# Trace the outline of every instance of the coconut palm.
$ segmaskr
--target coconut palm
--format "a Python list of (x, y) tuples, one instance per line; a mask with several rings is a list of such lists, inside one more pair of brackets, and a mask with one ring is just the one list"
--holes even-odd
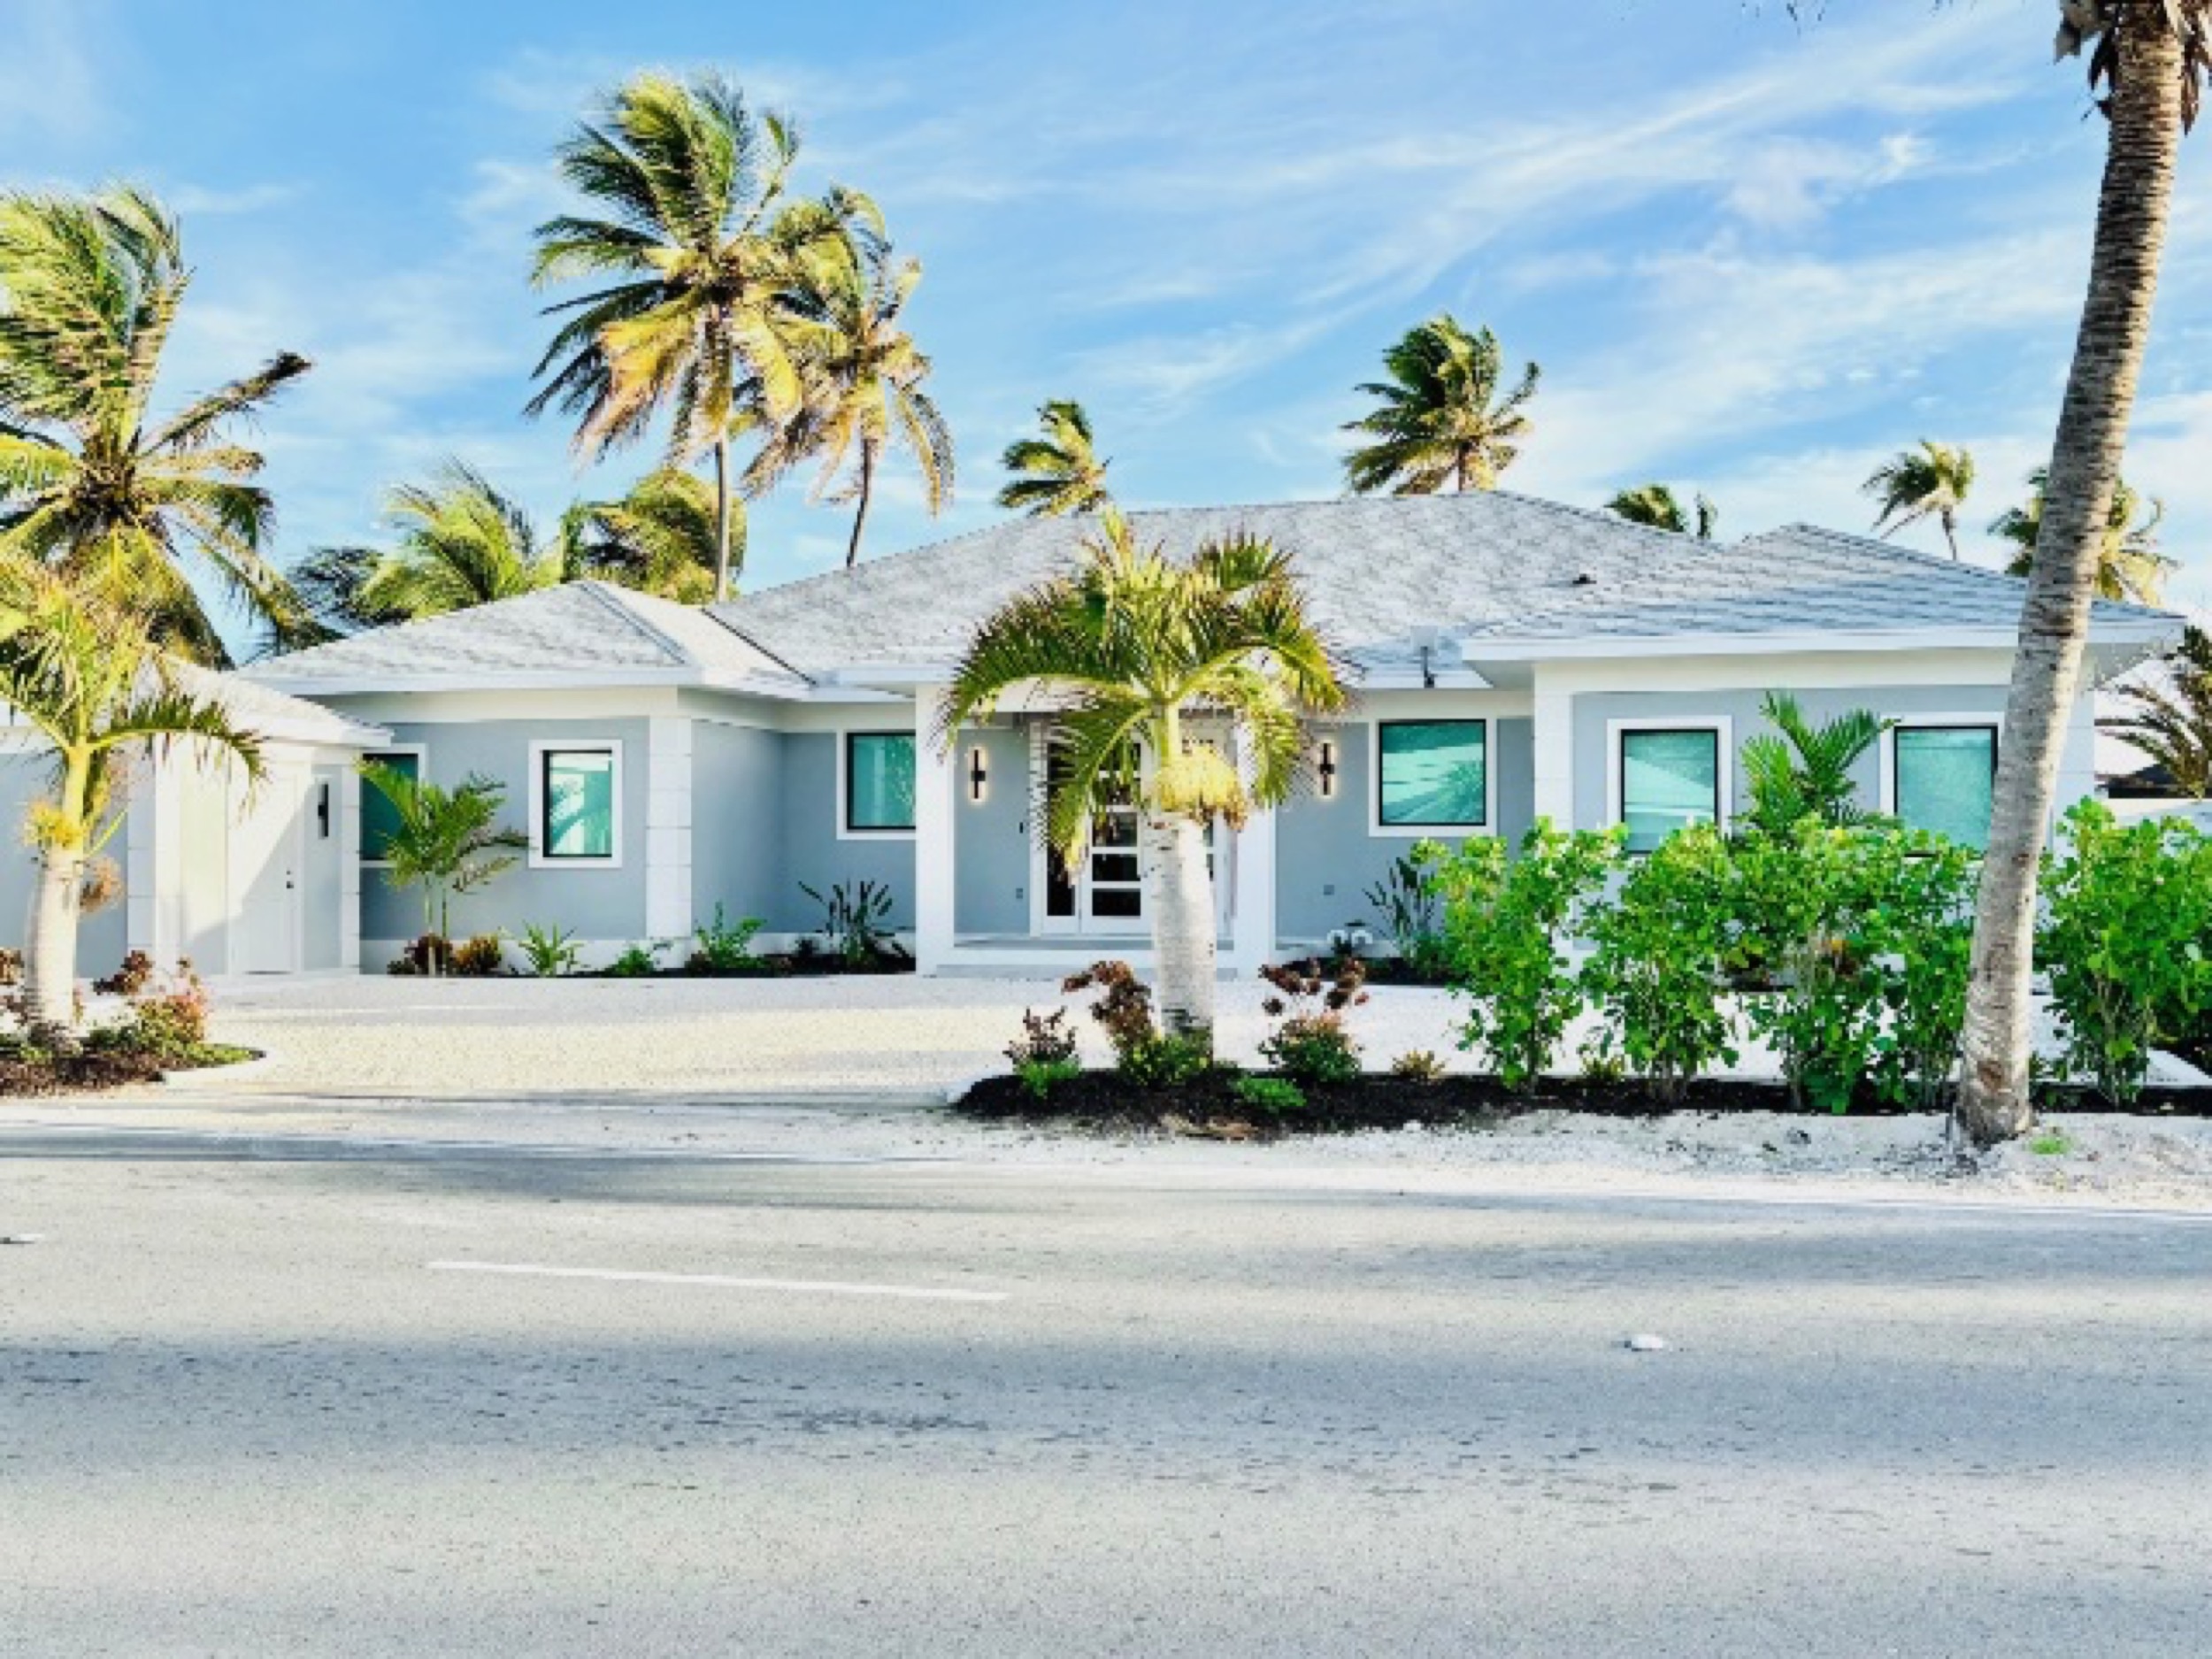
[(211, 677), (164, 652), (144, 618), (115, 607), (93, 589), (22, 557), (0, 556), (0, 700), (50, 746), (53, 764), (51, 787), (27, 810), (24, 836), (36, 851), (39, 871), (26, 932), (25, 1002), (33, 1040), (65, 1048), (73, 1044), (78, 934), (81, 902), (96, 858), (120, 826), (131, 761), (138, 753), (190, 739), (202, 757), (234, 757), (251, 782), (263, 776), (259, 740), (210, 694)]
[(1719, 510), (1710, 499), (1701, 492), (1694, 496), (1694, 518), (1684, 508), (1669, 485), (1655, 482), (1618, 492), (1606, 503), (1608, 511), (1630, 522), (1680, 534), (1694, 534), (1699, 540), (1713, 541), (1717, 531)]
[[(2095, 596), (2113, 601), (2157, 604), (2165, 576), (2175, 562), (2159, 552), (2157, 533), (2165, 514), (2163, 503), (2154, 498), (2147, 503), (2123, 478), (2114, 484), (2095, 577)], [(1991, 533), (2012, 543), (2016, 550), (2008, 565), (2008, 573), (2024, 577), (2031, 574), (2045, 512), (2047, 472), (2038, 468), (2030, 477), (2030, 494), (2024, 503), (2001, 515), (1990, 526)]]
[[(687, 604), (704, 604), (713, 598), (718, 556), (717, 501), (713, 488), (691, 472), (663, 468), (645, 476), (618, 501), (578, 504), (565, 524), (569, 575), (612, 582)], [(746, 535), (743, 504), (733, 502), (732, 575), (742, 572)]]
[(718, 510), (716, 596), (726, 596), (735, 527), (730, 449), (733, 437), (753, 423), (787, 421), (801, 403), (801, 376), (781, 328), (781, 307), (809, 251), (877, 220), (872, 203), (839, 189), (819, 202), (787, 199), (787, 181), (800, 147), (795, 127), (780, 114), (754, 115), (735, 87), (710, 73), (687, 81), (648, 72), (621, 86), (557, 152), (560, 173), (601, 217), (561, 215), (538, 227), (534, 281), (541, 286), (582, 278), (600, 286), (546, 308), (564, 319), (535, 369), (546, 383), (527, 407), (534, 415), (554, 406), (576, 418), (578, 448), (595, 456), (642, 435), (664, 411), (670, 416), (669, 465), (680, 467), (709, 452), (714, 459)]
[(2195, 122), (2212, 58), (2212, 0), (2062, 0), (2061, 52), (2089, 52), (2089, 77), (2109, 129), (2085, 305), (2044, 493), (2044, 510), (2028, 583), (1994, 786), (1994, 810), (1979, 889), (1966, 1016), (1959, 1117), (1969, 1135), (1985, 1144), (2019, 1134), (2032, 1119), (2029, 1092), (2032, 956), (2039, 870), (2081, 672), (2092, 605), (2108, 544), (2112, 509), (2151, 322), (2182, 138)]
[(274, 518), (270, 495), (254, 482), (263, 457), (232, 434), (311, 365), (290, 352), (163, 417), (154, 414), (162, 357), (189, 283), (175, 221), (151, 196), (120, 187), (85, 198), (13, 192), (0, 195), (0, 547), (65, 572), (143, 618), (154, 641), (210, 664), (227, 663), (227, 650), (189, 577), (209, 575), (227, 595), (280, 634), (299, 625), (303, 613), (280, 575), (261, 556)]
[(2192, 625), (2174, 649), (2162, 659), (2159, 677), (2120, 687), (2114, 695), (2125, 713), (2100, 722), (2100, 728), (2124, 738), (2166, 773), (2176, 791), (2195, 800), (2212, 798), (2212, 635)]
[(1916, 449), (1901, 450), (1870, 473), (1862, 488), (1876, 498), (1881, 508), (1873, 527), (1886, 537), (1924, 518), (1934, 518), (1940, 525), (1955, 560), (1962, 557), (1957, 537), (1958, 516), (1971, 490), (1976, 472), (1974, 457), (1967, 449), (1922, 439)]
[(1110, 462), (1097, 456), (1091, 423), (1082, 405), (1074, 400), (1051, 400), (1038, 410), (1040, 436), (1014, 441), (1002, 451), (1002, 465), (1011, 476), (995, 497), (998, 506), (1037, 517), (1095, 512), (1110, 503), (1105, 479)]
[(1470, 335), (1450, 314), (1444, 313), (1409, 331), (1384, 357), (1390, 380), (1357, 388), (1379, 406), (1345, 428), (1377, 440), (1355, 449), (1345, 461), (1348, 488), (1360, 495), (1384, 491), (1401, 495), (1495, 488), (1498, 476), (1515, 460), (1530, 425), (1525, 410), (1537, 389), (1540, 369), (1531, 362), (1516, 388), (1502, 396), (1505, 369), (1498, 341), (1486, 326)]
[(903, 327), (903, 311), (923, 274), (918, 260), (896, 258), (878, 237), (861, 235), (820, 245), (802, 263), (802, 279), (786, 296), (782, 314), (803, 385), (795, 414), (771, 432), (749, 477), (749, 488), (757, 492), (790, 467), (810, 460), (819, 463), (814, 499), (853, 500), (856, 506), (845, 560), (848, 569), (856, 564), (879, 465), (889, 449), (901, 449), (913, 459), (923, 479), (925, 505), (933, 516), (948, 503), (953, 486), (955, 460), (952, 435), (923, 385), (933, 366)]
[[(1099, 810), (1133, 794), (1140, 810), (1140, 847), (1158, 966), (1161, 1010), (1170, 1030), (1211, 1035), (1217, 929), (1205, 834), (1215, 818), (1240, 826), (1249, 811), (1281, 803), (1302, 775), (1308, 717), (1340, 709), (1347, 700), (1330, 652), (1310, 619), (1291, 558), (1263, 540), (1239, 534), (1207, 543), (1185, 565), (1137, 543), (1127, 520), (1110, 509), (1085, 545), (1079, 567), (1012, 599), (983, 623), (962, 656), (941, 705), (938, 740), (949, 747), (964, 724), (989, 715), (1010, 690), (1036, 685), (1065, 699), (1053, 738), (1060, 751), (1043, 822), (1049, 846), (1071, 863), (1080, 856)], [(1241, 764), (1186, 736), (1185, 718), (1201, 708), (1232, 723)]]
[[(366, 626), (430, 617), (534, 592), (567, 580), (568, 549), (562, 540), (543, 541), (526, 511), (465, 463), (447, 462), (430, 484), (399, 487), (388, 497), (387, 514), (399, 534), (389, 548), (328, 549), (318, 558), (350, 566), (342, 580), (351, 583), (350, 608), (356, 619)], [(319, 588), (332, 579), (319, 570), (314, 579)]]
[(1870, 815), (1859, 804), (1851, 771), (1895, 724), (1865, 710), (1849, 710), (1817, 726), (1807, 718), (1793, 695), (1770, 691), (1763, 700), (1762, 715), (1776, 731), (1753, 735), (1742, 744), (1741, 758), (1752, 803), (1748, 818), (1753, 828), (1765, 834), (1786, 835), (1809, 817), (1834, 827), (1865, 823)]

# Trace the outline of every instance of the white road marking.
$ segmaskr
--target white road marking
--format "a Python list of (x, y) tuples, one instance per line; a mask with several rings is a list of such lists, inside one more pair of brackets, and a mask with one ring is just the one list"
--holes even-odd
[(458, 1261), (436, 1261), (425, 1264), (432, 1271), (723, 1287), (790, 1293), (980, 1303), (999, 1303), (1009, 1299), (1009, 1293), (832, 1281), (805, 1281), (723, 1275)]

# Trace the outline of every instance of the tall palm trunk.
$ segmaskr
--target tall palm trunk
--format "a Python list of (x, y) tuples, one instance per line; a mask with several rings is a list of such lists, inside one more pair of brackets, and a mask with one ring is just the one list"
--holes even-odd
[(857, 488), (857, 509), (853, 525), (845, 563), (848, 569), (853, 568), (856, 564), (872, 497), (873, 475), (876, 464), (876, 446), (872, 442), (864, 440), (861, 446)]
[(1957, 523), (1955, 512), (1946, 511), (1942, 515), (1940, 522), (1948, 543), (1951, 556), (1956, 563), (1962, 560), (1956, 533)]
[[(24, 990), (28, 1034), (43, 1048), (65, 1049), (74, 1048), (80, 911), (87, 856), (81, 842), (42, 847), (27, 925)], [(89, 780), (89, 765), (81, 757), (64, 761), (55, 815), (62, 825), (81, 826)]]
[(1959, 1102), (1961, 1125), (1978, 1145), (2019, 1134), (2030, 1122), (2031, 982), (2039, 867), (2055, 794), (2057, 770), (2079, 688), (2087, 623), (2151, 319), (2182, 134), (2182, 49), (2172, 30), (2138, 12), (2124, 29), (2085, 305), (2052, 458), (2044, 510), (2024, 604), (1994, 788), (1994, 810), (1978, 896)]
[(1217, 958), (1217, 930), (1204, 827), (1185, 813), (1147, 810), (1141, 817), (1141, 836), (1148, 909), (1152, 918), (1161, 1018), (1166, 1031), (1210, 1034), (1213, 1026)]
[(715, 447), (716, 498), (716, 552), (714, 597), (717, 603), (728, 601), (730, 583), (732, 497), (729, 473), (729, 441), (726, 433), (718, 438)]

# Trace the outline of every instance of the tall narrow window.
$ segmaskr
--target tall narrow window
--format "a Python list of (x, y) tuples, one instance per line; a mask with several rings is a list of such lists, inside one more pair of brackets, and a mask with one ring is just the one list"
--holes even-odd
[(1896, 817), (1909, 827), (1931, 831), (1977, 849), (1985, 847), (1993, 808), (1997, 732), (1991, 725), (1903, 726), (1893, 731), (1894, 803)]
[[(387, 859), (387, 843), (400, 824), (396, 809), (382, 791), (365, 780), (360, 790), (360, 858), (366, 863), (384, 863)], [(373, 752), (364, 755), (364, 762), (381, 766), (416, 783), (420, 780), (420, 756), (412, 752)]]
[(1481, 828), (1486, 826), (1488, 791), (1486, 722), (1479, 720), (1386, 721), (1378, 726), (1378, 826), (1384, 827)]
[(551, 861), (611, 861), (616, 854), (616, 757), (610, 749), (549, 749), (541, 750), (540, 847), (541, 858)]
[(1619, 733), (1621, 821), (1626, 826), (1629, 851), (1650, 852), (1672, 832), (1694, 824), (1718, 822), (1721, 817), (1720, 734), (1710, 727), (1673, 730), (1631, 729)]
[(916, 741), (913, 733), (848, 733), (846, 736), (846, 830), (855, 833), (910, 831), (915, 827), (916, 774)]

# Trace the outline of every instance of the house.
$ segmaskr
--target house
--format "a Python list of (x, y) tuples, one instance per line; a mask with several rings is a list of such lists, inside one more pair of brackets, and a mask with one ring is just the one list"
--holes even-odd
[[(1009, 596), (1070, 566), (1087, 529), (1080, 519), (1019, 520), (696, 611), (611, 587), (581, 582), (294, 654), (246, 670), (247, 683), (321, 705), (357, 730), (388, 731), (377, 757), (449, 786), (472, 772), (498, 780), (530, 846), (524, 865), (460, 902), (456, 931), (565, 926), (601, 961), (634, 941), (680, 937), (715, 912), (762, 918), (771, 939), (818, 927), (820, 910), (800, 887), (881, 882), (924, 972), (1051, 970), (1079, 953), (1141, 956), (1147, 922), (1132, 825), (1110, 812), (1072, 874), (1039, 846), (1032, 817), (1049, 758), (1050, 701), (1038, 696), (941, 747), (933, 738), (939, 688), (977, 621)], [(1793, 692), (1814, 718), (1863, 706), (1900, 722), (1863, 768), (1863, 798), (1910, 821), (1976, 841), (1985, 833), (2022, 588), (2006, 575), (1855, 536), (1798, 526), (1720, 546), (1512, 494), (1489, 493), (1137, 512), (1134, 533), (1179, 555), (1233, 531), (1264, 535), (1294, 556), (1317, 618), (1352, 670), (1355, 708), (1315, 732), (1310, 793), (1214, 841), (1224, 968), (1240, 972), (1371, 912), (1364, 894), (1419, 837), (1519, 836), (1540, 814), (1575, 827), (1626, 824), (1632, 847), (1701, 818), (1725, 822), (1746, 805), (1738, 756), (1769, 689)], [(418, 928), (416, 902), (377, 877), (377, 803), (362, 821), (361, 963), (377, 968)], [(2093, 619), (2093, 684), (2160, 649), (2180, 627), (2168, 613), (2101, 603)], [(2062, 762), (2063, 800), (2095, 792), (2093, 703), (2085, 690)]]
[[(362, 872), (357, 847), (362, 756), (389, 744), (391, 734), (325, 706), (291, 697), (243, 678), (187, 667), (179, 671), (186, 691), (222, 703), (234, 723), (259, 734), (265, 776), (252, 783), (237, 764), (187, 741), (132, 757), (124, 790), (128, 810), (116, 837), (102, 851), (122, 878), (114, 899), (84, 916), (78, 962), (88, 978), (108, 974), (131, 949), (144, 950), (163, 966), (185, 957), (208, 975), (359, 971)], [(19, 826), (29, 803), (50, 788), (50, 752), (35, 732), (19, 723), (0, 723), (0, 819)], [(20, 947), (39, 873), (36, 855), (17, 836), (0, 860), (0, 941)]]

